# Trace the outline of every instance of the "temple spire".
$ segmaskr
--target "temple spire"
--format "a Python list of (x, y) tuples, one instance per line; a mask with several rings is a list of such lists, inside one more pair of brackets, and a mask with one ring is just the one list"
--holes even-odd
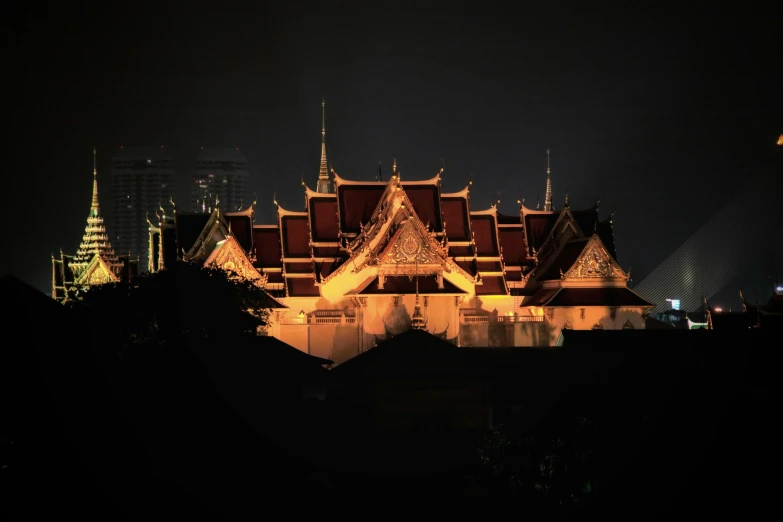
[(422, 330), (426, 328), (426, 321), (422, 315), (420, 306), (419, 301), (419, 285), (418, 262), (416, 263), (415, 284), (415, 302), (414, 311), (413, 315), (411, 319), (411, 327), (414, 329)]
[(103, 218), (100, 214), (99, 207), (97, 177), (97, 151), (94, 146), (93, 153), (93, 186), (91, 206), (81, 244), (71, 265), (75, 275), (81, 275), (96, 253), (108, 265), (115, 268), (119, 266), (117, 257), (111, 246)]
[(553, 210), (552, 198), (551, 175), (550, 155), (551, 151), (548, 147), (546, 151), (547, 157), (547, 168), (546, 173), (547, 177), (546, 184), (545, 206), (544, 210), (549, 211)]
[(321, 155), (319, 175), (317, 186), (317, 192), (322, 193), (329, 193), (330, 191), (329, 174), (326, 151), (325, 136), (325, 98), (322, 102), (322, 140)]
[(92, 217), (98, 217), (99, 213), (98, 185), (97, 182), (97, 150), (94, 146), (93, 153), (93, 186), (91, 206), (90, 215)]

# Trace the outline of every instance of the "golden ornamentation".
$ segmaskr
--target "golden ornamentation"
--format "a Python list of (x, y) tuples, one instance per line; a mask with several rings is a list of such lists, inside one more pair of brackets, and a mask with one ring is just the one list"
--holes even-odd
[(443, 257), (423, 235), (414, 222), (415, 218), (409, 218), (402, 228), (399, 235), (386, 253), (382, 257), (381, 262), (384, 264), (405, 264), (409, 265), (422, 264), (441, 264)]
[(225, 240), (212, 263), (213, 266), (232, 273), (241, 278), (253, 281), (261, 287), (265, 287), (268, 279), (266, 274), (263, 275), (259, 273), (249, 260), (241, 247), (232, 236)]
[(117, 279), (111, 274), (101, 267), (96, 265), (95, 269), (87, 276), (86, 280), (86, 284), (92, 286), (105, 284), (110, 283)]
[(598, 278), (602, 279), (611, 278), (623, 278), (624, 276), (621, 269), (616, 264), (608, 253), (598, 244), (593, 243), (588, 245), (572, 267), (565, 274), (562, 278), (572, 278), (581, 279)]

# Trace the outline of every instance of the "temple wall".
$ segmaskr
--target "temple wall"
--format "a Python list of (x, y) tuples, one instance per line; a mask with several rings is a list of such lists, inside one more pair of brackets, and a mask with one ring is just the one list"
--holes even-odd
[[(447, 339), (457, 339), (460, 347), (543, 347), (556, 345), (562, 330), (566, 324), (576, 330), (591, 330), (598, 321), (604, 329), (622, 329), (628, 320), (634, 329), (644, 329), (643, 309), (638, 308), (615, 308), (613, 312), (611, 307), (560, 307), (556, 308), (516, 307), (520, 299), (512, 296), (460, 298), (452, 296), (428, 296), (426, 300), (422, 295), (419, 299), (421, 311), (427, 322), (427, 330), (435, 335), (444, 333)], [(322, 298), (280, 298), (290, 309), (272, 314), (267, 333), (306, 353), (331, 360), (338, 364), (344, 362), (384, 340), (388, 334), (396, 335), (408, 329), (416, 300), (416, 295), (388, 296), (364, 297), (364, 306), (356, 307), (356, 302), (348, 299), (334, 304)]]
[[(368, 297), (363, 312), (363, 329), (370, 336), (385, 337), (387, 328), (392, 335), (396, 335), (408, 329), (414, 311), (416, 300), (416, 295), (405, 295), (401, 296), (376, 296)], [(457, 337), (459, 320), (457, 303), (454, 296), (419, 296), (420, 311), (428, 323), (426, 328), (429, 332), (439, 334), (446, 331), (446, 337), (450, 339)]]
[(644, 329), (645, 323), (642, 314), (643, 310), (639, 308), (615, 308), (614, 316), (612, 316), (612, 307), (572, 307), (554, 308), (550, 323), (558, 328), (555, 340), (559, 336), (559, 332), (567, 322), (570, 323), (571, 328), (575, 330), (590, 330), (599, 321), (604, 330), (621, 330), (626, 321), (630, 321), (634, 329)]
[(306, 353), (332, 360), (336, 365), (360, 354), (361, 338), (359, 327), (360, 321), (357, 312), (350, 300), (344, 300), (333, 304), (321, 298), (280, 298), (281, 302), (290, 308), (277, 314), (275, 325), (270, 328), (270, 334)]
[[(638, 308), (615, 308), (613, 316), (612, 307), (575, 307), (546, 309), (549, 315), (545, 314), (545, 309), (537, 307), (524, 307), (513, 311), (508, 309), (507, 302), (493, 299), (481, 303), (482, 308), (465, 308), (461, 309), (460, 332), (460, 346), (471, 347), (501, 347), (506, 346), (527, 347), (538, 347), (555, 346), (562, 330), (567, 323), (575, 330), (591, 330), (599, 321), (603, 329), (612, 330), (622, 329), (628, 320), (635, 329), (644, 329), (643, 310)], [(493, 305), (492, 311), (488, 311), (488, 302)]]

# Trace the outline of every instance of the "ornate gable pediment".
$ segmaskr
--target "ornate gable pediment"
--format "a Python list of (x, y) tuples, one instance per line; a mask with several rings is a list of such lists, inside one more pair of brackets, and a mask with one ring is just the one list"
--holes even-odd
[(187, 252), (184, 252), (184, 260), (189, 261), (195, 260), (199, 258), (203, 259), (208, 256), (207, 246), (210, 240), (215, 238), (217, 232), (221, 232), (221, 238), (227, 234), (228, 227), (222, 217), (219, 209), (215, 209), (212, 213), (197, 239)]
[(582, 252), (571, 267), (561, 278), (565, 280), (627, 280), (628, 276), (611, 256), (598, 236), (594, 235), (587, 243)]
[(114, 274), (110, 268), (99, 255), (95, 255), (77, 281), (74, 282), (78, 285), (95, 286), (110, 283), (114, 283), (119, 282), (119, 278)]
[(226, 240), (222, 241), (205, 262), (205, 266), (217, 268), (233, 273), (242, 278), (256, 282), (262, 288), (266, 286), (268, 276), (260, 274), (250, 261), (241, 246), (233, 236), (229, 236)]
[(378, 264), (382, 266), (415, 265), (440, 265), (445, 262), (447, 255), (446, 249), (435, 240), (415, 216), (409, 216), (400, 226), (390, 239), (378, 258)]

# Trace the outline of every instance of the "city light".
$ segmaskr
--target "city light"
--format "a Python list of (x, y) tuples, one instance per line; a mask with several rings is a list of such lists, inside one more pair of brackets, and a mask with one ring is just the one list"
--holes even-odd
[(714, 311), (719, 313), (722, 312), (722, 308), (720, 307), (716, 307), (715, 306)]
[(672, 310), (680, 310), (680, 300), (678, 299), (674, 299), (668, 298), (665, 300), (671, 303)]

